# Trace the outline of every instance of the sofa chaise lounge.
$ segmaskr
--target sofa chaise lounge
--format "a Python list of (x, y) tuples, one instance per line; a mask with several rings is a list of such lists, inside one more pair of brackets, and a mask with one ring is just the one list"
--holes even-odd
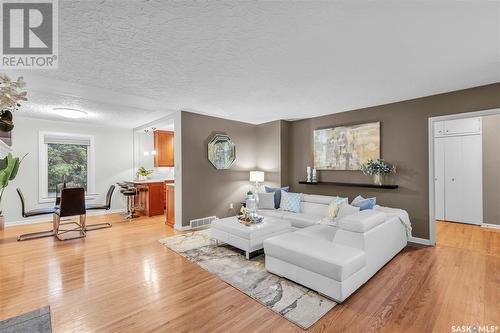
[(401, 212), (407, 216), (406, 212), (399, 210), (399, 215), (386, 213), (392, 209), (383, 207), (379, 209), (357, 212), (339, 218), (334, 225), (321, 224), (321, 219), (325, 217), (330, 202), (338, 197), (304, 195), (300, 214), (273, 210), (269, 211), (259, 210), (260, 214), (290, 221), (295, 231), (268, 238), (263, 243), (267, 270), (277, 275), (282, 276), (314, 290), (338, 302), (342, 302), (367, 281), (381, 268), (406, 246), (408, 237), (409, 219), (404, 220), (401, 216)]

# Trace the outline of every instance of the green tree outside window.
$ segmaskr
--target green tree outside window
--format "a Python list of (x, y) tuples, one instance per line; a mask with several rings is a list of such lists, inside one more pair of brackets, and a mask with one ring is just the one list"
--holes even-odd
[(49, 194), (55, 194), (57, 185), (64, 182), (72, 182), (81, 185), (87, 191), (87, 163), (88, 153), (86, 145), (68, 144), (52, 144), (48, 144), (48, 190)]

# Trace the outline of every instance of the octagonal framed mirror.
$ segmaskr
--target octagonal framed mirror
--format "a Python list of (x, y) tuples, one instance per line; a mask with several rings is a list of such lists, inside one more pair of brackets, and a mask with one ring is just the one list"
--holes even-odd
[(215, 168), (219, 170), (224, 170), (230, 168), (234, 162), (236, 157), (235, 144), (231, 140), (229, 136), (224, 134), (217, 134), (208, 142), (208, 158)]

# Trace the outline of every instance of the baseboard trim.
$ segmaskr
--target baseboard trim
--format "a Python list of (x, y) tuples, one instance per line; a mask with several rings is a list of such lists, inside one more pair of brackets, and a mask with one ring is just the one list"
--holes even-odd
[(174, 229), (180, 231), (188, 231), (193, 230), (193, 231), (206, 229), (210, 227), (210, 224), (202, 226), (194, 228), (193, 228), (190, 226), (183, 226), (179, 227), (174, 225)]
[(416, 244), (424, 245), (428, 246), (432, 246), (435, 244), (432, 244), (430, 240), (416, 237), (410, 237), (410, 240), (409, 238), (408, 242)]
[(174, 229), (180, 231), (187, 231), (192, 229), (191, 226), (175, 226), (174, 224)]
[[(39, 217), (41, 218), (27, 219), (26, 219), (18, 221), (6, 222), (5, 227), (34, 224), (51, 222), (51, 219), (48, 217)], [(89, 212), (88, 211), (87, 216), (95, 216), (112, 214), (121, 213), (125, 213), (125, 209), (112, 209), (114, 210), (102, 211), (95, 211)]]
[(480, 226), (486, 228), (500, 229), (500, 225), (490, 224), (484, 223)]

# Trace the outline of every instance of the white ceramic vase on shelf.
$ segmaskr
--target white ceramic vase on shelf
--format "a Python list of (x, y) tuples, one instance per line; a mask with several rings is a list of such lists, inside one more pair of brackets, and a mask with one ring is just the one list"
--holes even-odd
[(312, 182), (314, 183), (318, 182), (317, 173), (317, 171), (314, 167), (312, 170)]
[(373, 174), (373, 181), (375, 185), (377, 185), (381, 186), (383, 183), (383, 175), (381, 174), (375, 173), (377, 174)]

